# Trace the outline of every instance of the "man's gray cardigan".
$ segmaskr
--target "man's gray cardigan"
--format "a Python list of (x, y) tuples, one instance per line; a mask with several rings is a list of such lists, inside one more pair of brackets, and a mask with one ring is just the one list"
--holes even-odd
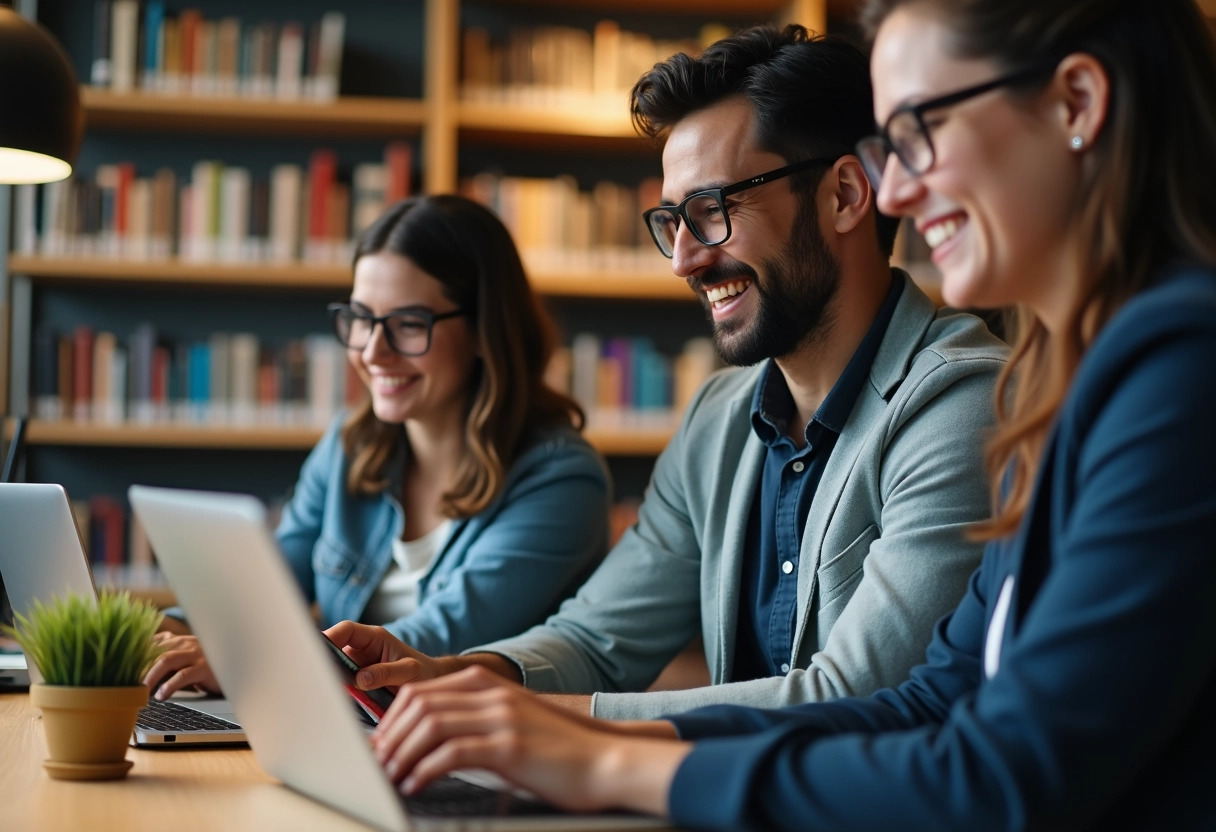
[[(750, 405), (762, 367), (727, 370), (710, 377), (687, 408), (680, 428), (658, 460), (635, 526), (628, 531), (582, 588), (545, 622), (519, 635), (468, 652), (497, 652), (518, 664), (528, 687), (541, 692), (595, 693), (592, 709), (595, 716), (626, 719), (651, 718), (717, 702), (772, 707), (867, 693), (903, 681), (910, 668), (923, 660), (934, 622), (957, 605), (983, 548), (964, 539), (964, 529), (991, 511), (981, 448), (993, 420), (993, 387), (1007, 351), (976, 317), (938, 312), (927, 296), (908, 279), (865, 385), (830, 457), (808, 515), (799, 560), (796, 630), (788, 675), (728, 684), (732, 674), (743, 557), (750, 510), (759, 485), (765, 449), (750, 425)], [(641, 694), (670, 660), (699, 633), (703, 637), (713, 687)]]

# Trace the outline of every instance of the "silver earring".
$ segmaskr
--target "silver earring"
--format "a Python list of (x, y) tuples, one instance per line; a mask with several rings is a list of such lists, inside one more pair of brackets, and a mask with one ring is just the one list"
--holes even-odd
[(1084, 139), (1080, 135), (1076, 135), (1071, 138), (1070, 145), (1073, 150), (1081, 150), (1084, 144)]

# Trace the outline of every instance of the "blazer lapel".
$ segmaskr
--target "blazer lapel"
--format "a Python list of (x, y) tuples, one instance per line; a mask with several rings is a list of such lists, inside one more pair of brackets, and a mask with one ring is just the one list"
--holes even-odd
[(828, 530), (838, 511), (846, 511), (850, 508), (839, 504), (861, 449), (867, 445), (867, 435), (874, 425), (883, 423), (881, 416), (890, 396), (903, 380), (936, 313), (935, 305), (903, 271), (894, 270), (895, 277), (905, 279), (905, 285), (869, 374), (870, 384), (863, 388), (825, 468), (809, 512), (801, 543), (798, 572), (797, 607), (801, 612), (794, 639), (794, 655), (798, 655), (814, 621), (812, 605), (823, 546)]

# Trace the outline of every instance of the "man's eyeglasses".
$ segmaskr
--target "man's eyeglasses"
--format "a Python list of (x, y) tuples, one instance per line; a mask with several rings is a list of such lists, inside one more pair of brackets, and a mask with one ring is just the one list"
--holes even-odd
[(1019, 84), (1054, 72), (1054, 66), (1038, 65), (1005, 75), (984, 83), (917, 103), (903, 105), (892, 112), (878, 135), (867, 137), (858, 142), (857, 152), (872, 186), (877, 192), (890, 154), (894, 154), (909, 174), (918, 177), (928, 172), (935, 163), (935, 152), (924, 116), (926, 112), (957, 104), (1003, 86)]
[(334, 303), (326, 307), (332, 318), (335, 336), (342, 345), (352, 350), (361, 350), (366, 347), (377, 324), (382, 326), (385, 339), (392, 350), (404, 356), (416, 357), (426, 354), (430, 349), (433, 326), (435, 322), (462, 316), (465, 312), (459, 309), (442, 313), (436, 313), (424, 308), (403, 309), (384, 316), (373, 316), (353, 309), (349, 304)]
[(815, 158), (785, 166), (741, 181), (725, 187), (708, 189), (690, 195), (677, 205), (662, 205), (645, 211), (642, 216), (658, 249), (668, 258), (673, 257), (676, 237), (681, 220), (702, 244), (712, 246), (723, 244), (731, 235), (730, 217), (724, 199), (729, 196), (788, 176), (813, 166), (833, 164), (837, 158)]

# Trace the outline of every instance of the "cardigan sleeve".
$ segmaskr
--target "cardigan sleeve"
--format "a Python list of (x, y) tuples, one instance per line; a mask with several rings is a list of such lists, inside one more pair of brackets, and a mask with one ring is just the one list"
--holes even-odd
[[(1162, 325), (1143, 319), (1122, 345), (1104, 341), (1109, 357), (1100, 355), (1075, 408), (1065, 410), (1053, 452), (1071, 460), (1067, 475), (1052, 484), (1051, 568), (1034, 597), (1014, 597), (1022, 616), (1017, 631), (1006, 637), (997, 674), (971, 689), (959, 672), (975, 673), (984, 621), (979, 579), (950, 623), (939, 630), (926, 664), (900, 689), (867, 699), (808, 706), (776, 717), (723, 715), (675, 720), (691, 736), (728, 735), (699, 742), (678, 770), (668, 799), (673, 820), (680, 825), (718, 829), (1018, 829), (1043, 822), (1062, 829), (1091, 827), (1143, 776), (1201, 707), (1216, 668), (1216, 606), (1209, 601), (1216, 574), (1210, 534), (1216, 511), (1216, 434), (1210, 423), (1216, 408), (1216, 386), (1206, 382), (1216, 361), (1216, 328), (1210, 323), (1160, 332)], [(932, 655), (957, 648), (972, 662), (937, 664)], [(943, 694), (925, 699), (926, 689)]]

